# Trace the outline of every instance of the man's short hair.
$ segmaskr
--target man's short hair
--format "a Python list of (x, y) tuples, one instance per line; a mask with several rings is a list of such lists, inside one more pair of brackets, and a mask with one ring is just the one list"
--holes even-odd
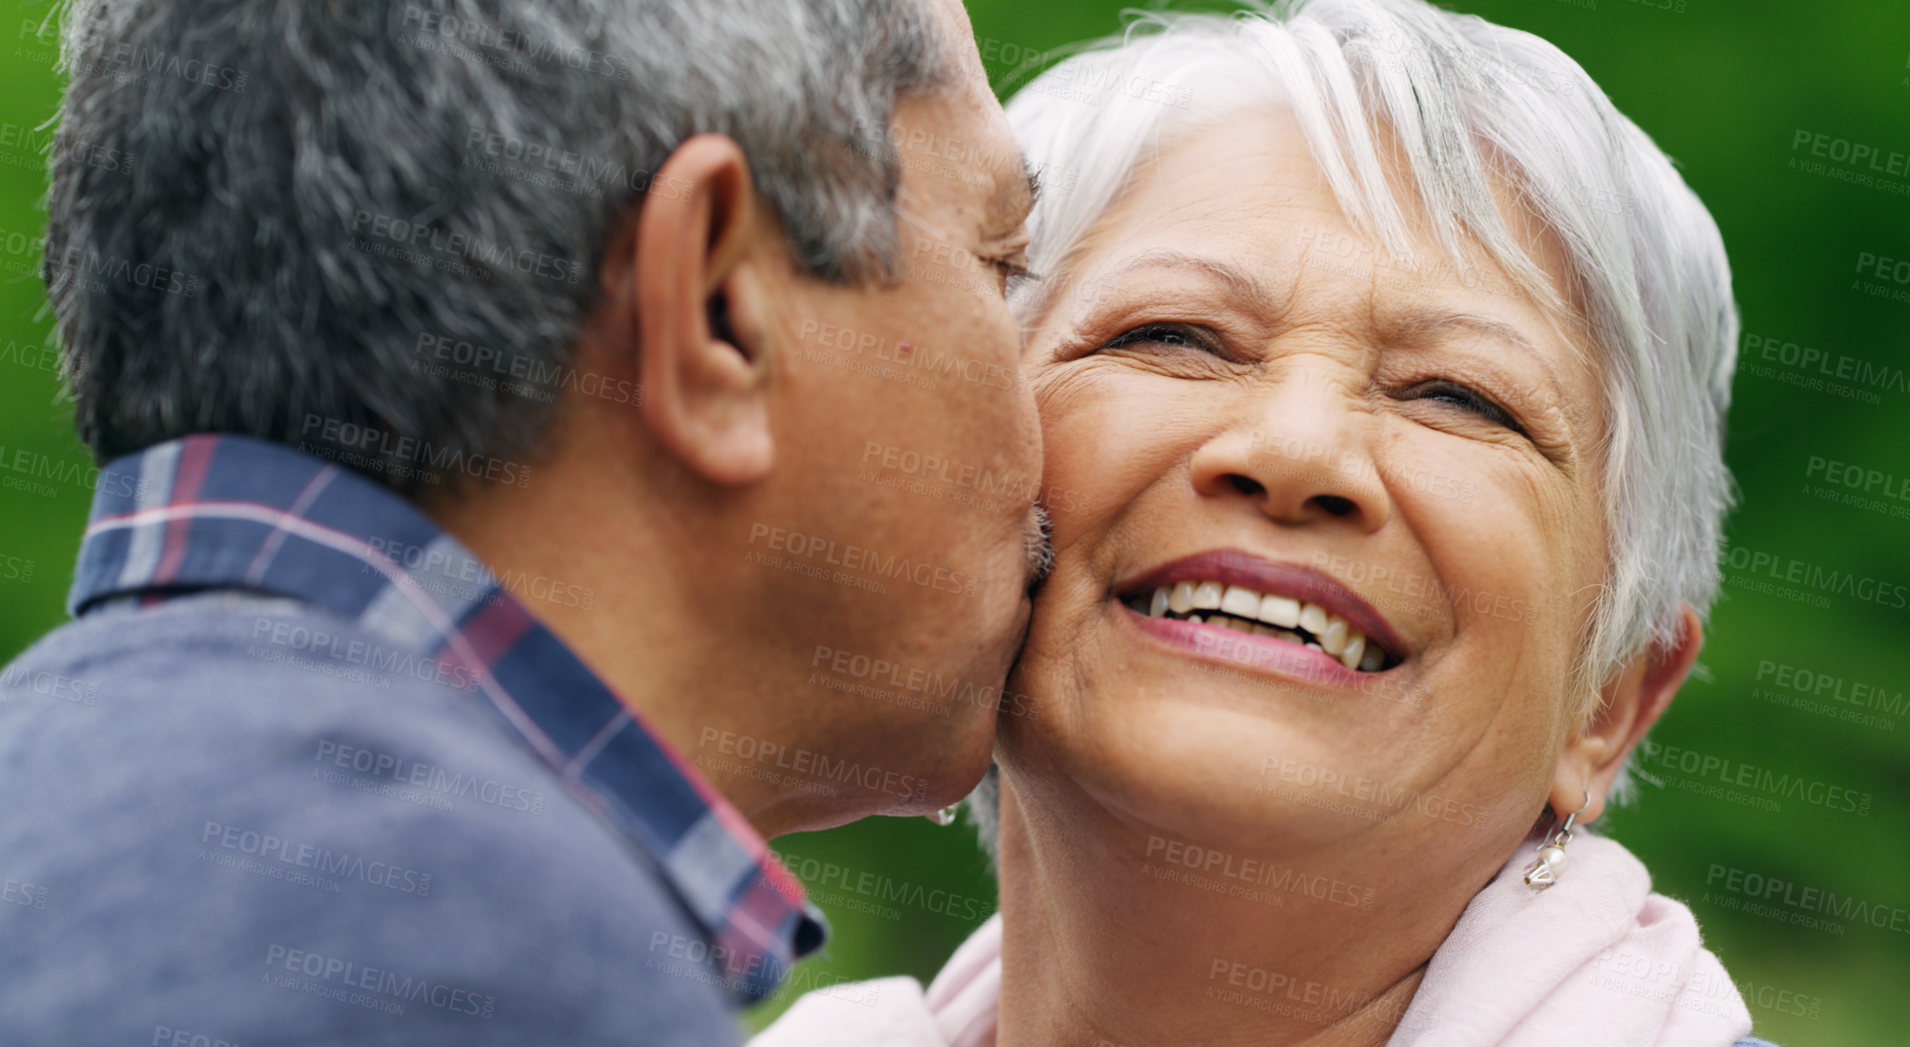
[(45, 271), (82, 439), (102, 461), (195, 431), (235, 431), (304, 447), (361, 468), (402, 492), (489, 471), (532, 448), (567, 390), (634, 404), (641, 390), (576, 372), (571, 349), (598, 296), (598, 261), (617, 222), (639, 203), (663, 161), (690, 135), (713, 131), (735, 139), (801, 270), (835, 283), (892, 279), (898, 253), (893, 211), (900, 170), (889, 129), (896, 102), (949, 79), (934, 18), (919, 0), (71, 0), (63, 56), (70, 79), (53, 148)]

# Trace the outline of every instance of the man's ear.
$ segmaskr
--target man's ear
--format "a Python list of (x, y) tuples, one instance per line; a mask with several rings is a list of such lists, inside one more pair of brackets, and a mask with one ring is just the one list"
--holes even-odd
[(760, 271), (763, 214), (740, 146), (726, 136), (705, 133), (682, 142), (654, 175), (634, 225), (634, 266), (625, 270), (632, 287), (642, 415), (661, 447), (694, 472), (717, 484), (747, 485), (766, 477), (775, 459), (769, 405), (772, 353)]
[(1607, 794), (1624, 760), (1671, 703), (1694, 663), (1702, 643), (1702, 626), (1695, 611), (1687, 605), (1683, 610), (1678, 634), (1668, 643), (1654, 644), (1620, 668), (1601, 692), (1601, 706), (1566, 749), (1560, 760), (1551, 795), (1551, 807), (1559, 816), (1579, 810), (1589, 789), (1590, 805), (1579, 815), (1576, 825), (1591, 822), (1602, 814)]

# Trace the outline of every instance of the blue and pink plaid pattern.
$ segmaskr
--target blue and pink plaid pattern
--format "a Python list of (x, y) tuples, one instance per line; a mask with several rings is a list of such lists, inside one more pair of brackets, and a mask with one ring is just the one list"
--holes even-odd
[(317, 604), (396, 644), (454, 669), (559, 777), (570, 793), (632, 836), (711, 934), (712, 956), (733, 997), (750, 1003), (772, 994), (793, 961), (819, 947), (826, 932), (799, 885), (739, 812), (646, 725), (512, 594), (512, 589), (408, 501), (361, 475), (279, 444), (233, 435), (195, 435), (116, 460), (100, 473), (92, 515), (81, 548), (68, 607), (77, 616), (106, 600), (159, 601), (178, 593), (228, 588), (268, 593)]

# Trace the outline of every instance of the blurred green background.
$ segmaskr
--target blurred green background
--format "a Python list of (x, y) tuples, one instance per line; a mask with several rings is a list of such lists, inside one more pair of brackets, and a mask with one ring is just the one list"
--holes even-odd
[[(1910, 499), (1910, 491), (1910, 287), (1885, 268), (1858, 273), (1863, 257), (1910, 258), (1910, 175), (1890, 176), (1847, 150), (1910, 154), (1910, 6), (1899, 0), (1466, 0), (1446, 5), (1537, 33), (1569, 52), (1676, 161), (1718, 219), (1732, 256), (1747, 335), (1736, 390), (1729, 458), (1743, 491), (1705, 657), (1709, 677), (1691, 682), (1654, 737), (1661, 749), (1638, 803), (1603, 825), (1645, 858), (1660, 890), (1688, 901), (1751, 1005), (1758, 1032), (1790, 1046), (1910, 1042), (1910, 934), (1856, 918), (1833, 920), (1842, 931), (1792, 923), (1793, 905), (1752, 912), (1751, 899), (1722, 889), (1732, 870), (1837, 892), (1881, 912), (1910, 906), (1910, 608), (1821, 581), (1830, 571), (1910, 587)], [(45, 2), (9, 6), (0, 71), (0, 662), (58, 623), (90, 492), (80, 483), (47, 478), (46, 463), (85, 462), (59, 392), (38, 268), (45, 123), (59, 96)], [(835, 925), (828, 953), (799, 970), (795, 989), (896, 972), (928, 980), (955, 945), (993, 909), (994, 888), (968, 829), (936, 829), (924, 820), (877, 820), (776, 842)], [(1103, 0), (969, 0), (992, 78), (1005, 93), (1026, 81), (1028, 58), (1119, 29), (1121, 5)], [(1686, 770), (1676, 749), (1869, 795), (1867, 812), (1835, 810), (1766, 786), (1713, 796), (1716, 773)], [(1874, 502), (1847, 505), (1832, 462), (1857, 466)], [(793, 998), (793, 992), (751, 1013), (752, 1025), (765, 1024)]]

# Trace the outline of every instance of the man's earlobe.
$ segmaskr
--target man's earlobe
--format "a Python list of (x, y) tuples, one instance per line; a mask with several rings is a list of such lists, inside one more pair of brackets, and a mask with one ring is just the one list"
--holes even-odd
[(774, 440), (770, 414), (774, 372), (772, 330), (765, 293), (774, 244), (780, 244), (757, 196), (741, 148), (726, 136), (705, 134), (688, 139), (663, 163), (638, 215), (633, 276), (643, 418), (660, 446), (692, 472), (720, 485), (745, 485), (763, 480), (774, 464)]

